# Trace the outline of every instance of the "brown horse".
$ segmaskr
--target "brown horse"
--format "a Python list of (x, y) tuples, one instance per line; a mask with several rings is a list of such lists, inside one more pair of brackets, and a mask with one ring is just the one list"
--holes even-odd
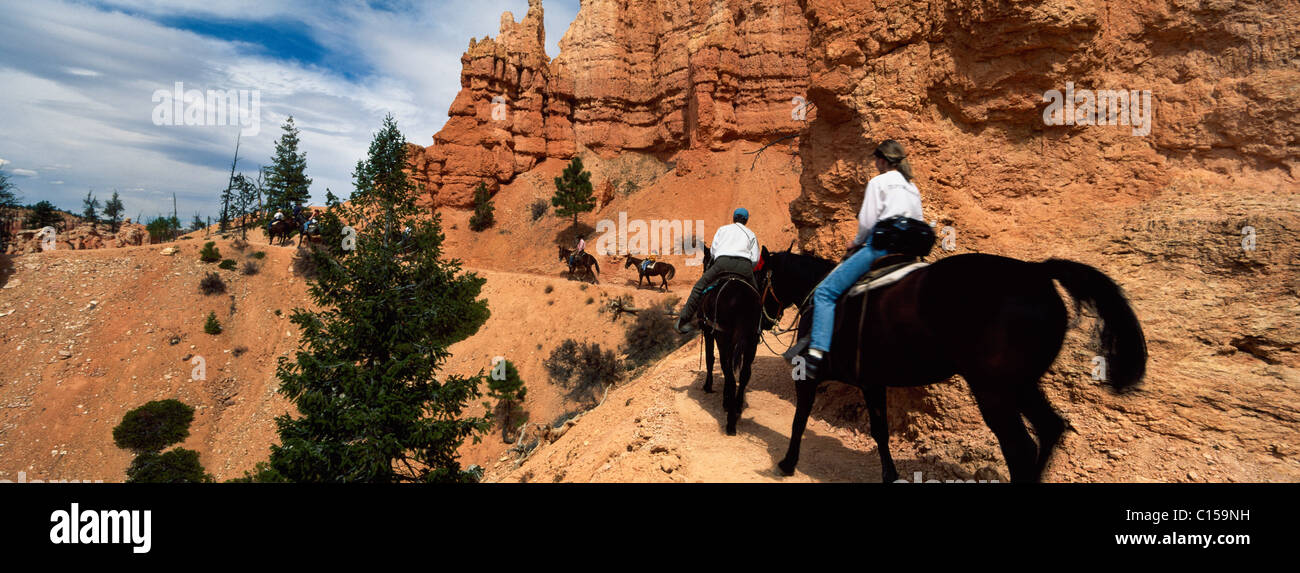
[(675, 276), (675, 268), (670, 264), (662, 262), (653, 262), (647, 265), (642, 263), (646, 260), (626, 255), (625, 258), (625, 268), (635, 266), (639, 274), (638, 281), (638, 288), (640, 288), (643, 279), (651, 286), (653, 286), (653, 277), (657, 276), (661, 277), (663, 282), (661, 288), (666, 291), (667, 281)]
[(593, 282), (598, 282), (596, 274), (600, 272), (599, 266), (595, 257), (589, 253), (584, 251), (575, 255), (576, 250), (558, 246), (559, 261), (567, 262), (569, 275), (572, 276), (575, 270), (581, 268), (590, 276)]
[(269, 244), (274, 245), (277, 238), (281, 239), (279, 246), (286, 245), (298, 227), (297, 222), (287, 219), (271, 222), (266, 228), (269, 238)]

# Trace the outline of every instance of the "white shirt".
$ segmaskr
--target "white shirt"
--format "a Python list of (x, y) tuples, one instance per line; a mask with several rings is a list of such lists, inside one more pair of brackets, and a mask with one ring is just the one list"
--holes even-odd
[(760, 247), (755, 234), (741, 223), (734, 223), (720, 227), (716, 232), (712, 241), (711, 253), (714, 260), (723, 256), (733, 256), (749, 259), (752, 263), (757, 263), (761, 255)]
[(859, 222), (859, 230), (853, 244), (858, 245), (865, 243), (877, 221), (900, 215), (919, 220), (924, 220), (921, 203), (921, 198), (918, 188), (897, 170), (891, 170), (872, 178), (867, 185), (863, 202), (858, 218)]

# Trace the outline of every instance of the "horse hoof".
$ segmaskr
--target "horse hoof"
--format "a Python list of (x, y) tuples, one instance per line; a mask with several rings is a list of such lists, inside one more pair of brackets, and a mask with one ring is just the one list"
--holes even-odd
[(734, 426), (730, 426), (726, 428), (726, 435), (730, 436), (734, 436), (738, 433), (737, 432)]
[(784, 460), (778, 463), (778, 467), (782, 475), (788, 477), (794, 475), (794, 464)]

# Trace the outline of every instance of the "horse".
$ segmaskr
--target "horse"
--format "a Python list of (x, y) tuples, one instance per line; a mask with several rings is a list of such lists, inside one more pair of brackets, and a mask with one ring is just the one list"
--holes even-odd
[(284, 246), (291, 238), (293, 233), (301, 227), (299, 222), (286, 219), (271, 222), (267, 227), (268, 234), (269, 238), (268, 243), (273, 245), (277, 237), (281, 238), (280, 246)]
[[(744, 407), (744, 395), (751, 376), (751, 368), (755, 357), (761, 329), (772, 327), (774, 323), (764, 322), (760, 294), (763, 288), (756, 288), (740, 276), (724, 275), (711, 286), (700, 298), (696, 320), (702, 335), (706, 358), (706, 372), (703, 390), (707, 393), (713, 393), (714, 344), (716, 340), (724, 379), (723, 407), (727, 414), (726, 435), (736, 435), (736, 426)], [(710, 250), (705, 244), (703, 265), (706, 271), (713, 263)]]
[[(999, 442), (1012, 481), (1039, 481), (1066, 426), (1039, 388), (1040, 378), (1055, 361), (1068, 328), (1066, 308), (1052, 281), (1058, 281), (1075, 301), (1076, 314), (1082, 305), (1094, 309), (1099, 321), (1101, 350), (1109, 372), (1108, 384), (1117, 394), (1136, 386), (1146, 374), (1147, 350), (1141, 325), (1121, 290), (1106, 274), (1081, 263), (1059, 259), (1031, 262), (987, 254), (966, 254), (947, 257), (910, 273), (894, 284), (867, 292), (864, 309), (862, 296), (847, 296), (837, 306), (833, 341), (822, 378), (850, 383), (861, 389), (867, 406), (871, 433), (878, 447), (885, 484), (899, 478), (888, 448), (889, 431), (886, 413), (886, 387), (922, 386), (944, 381), (958, 373), (966, 380), (985, 421)], [(763, 297), (764, 315), (778, 317), (787, 306), (807, 301), (811, 292), (836, 264), (825, 259), (787, 252), (768, 255), (763, 271), (769, 275)], [(784, 476), (792, 475), (798, 462), (801, 440), (819, 382), (796, 377), (796, 407), (787, 455), (777, 464)], [(804, 313), (798, 327), (800, 338), (811, 330), (811, 313)], [(910, 257), (890, 254), (872, 266), (878, 268)], [(1021, 419), (1022, 414), (1032, 426), (1039, 441), (1033, 442)]]
[[(593, 282), (598, 282), (596, 274), (600, 272), (598, 262), (594, 256), (584, 251), (573, 257), (576, 250), (558, 246), (559, 260), (568, 263), (568, 272), (571, 278), (576, 268), (582, 268), (590, 276)], [(592, 271), (594, 266), (595, 272)]]
[(320, 231), (319, 221), (312, 232), (300, 232), (299, 238), (298, 248), (302, 248), (305, 243), (318, 244), (324, 241)]
[(675, 269), (673, 265), (663, 262), (654, 262), (647, 265), (643, 265), (644, 260), (629, 255), (625, 255), (625, 268), (635, 266), (639, 274), (638, 281), (638, 289), (641, 286), (642, 280), (646, 280), (649, 285), (653, 287), (653, 277), (658, 276), (662, 278), (663, 282), (661, 288), (666, 291), (667, 281), (675, 276)]

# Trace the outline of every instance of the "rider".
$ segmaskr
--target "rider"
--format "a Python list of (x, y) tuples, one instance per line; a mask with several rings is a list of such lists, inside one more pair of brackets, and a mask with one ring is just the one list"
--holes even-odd
[(826, 353), (831, 348), (836, 302), (841, 295), (869, 270), (875, 260), (888, 253), (871, 245), (872, 231), (877, 222), (899, 215), (923, 221), (920, 192), (913, 182), (912, 169), (901, 144), (894, 140), (885, 140), (874, 150), (875, 166), (881, 173), (869, 180), (859, 215), (859, 232), (848, 249), (850, 256), (836, 267), (816, 288), (812, 296), (814, 305), (811, 338), (802, 354), (805, 360), (805, 372), (809, 379), (817, 380)]
[(585, 251), (586, 242), (585, 241), (585, 235), (578, 235), (576, 247), (569, 257), (569, 264), (572, 268), (574, 264)]
[(313, 234), (318, 223), (317, 219), (318, 211), (312, 210), (308, 219), (303, 223), (302, 232), (305, 235)]
[(714, 235), (711, 248), (712, 264), (695, 284), (686, 302), (680, 312), (676, 327), (679, 332), (687, 333), (692, 330), (690, 319), (694, 315), (699, 299), (705, 288), (724, 273), (733, 273), (745, 276), (751, 285), (756, 285), (752, 268), (758, 263), (761, 251), (757, 237), (746, 225), (750, 213), (742, 207), (733, 211), (733, 223), (719, 228)]
[(267, 224), (267, 232), (270, 233), (271, 229), (274, 224), (283, 220), (285, 216), (281, 210), (277, 209), (278, 210), (274, 213), (272, 221)]
[(294, 223), (301, 220), (301, 216), (303, 209), (302, 202), (295, 202), (292, 208), (292, 214)]

